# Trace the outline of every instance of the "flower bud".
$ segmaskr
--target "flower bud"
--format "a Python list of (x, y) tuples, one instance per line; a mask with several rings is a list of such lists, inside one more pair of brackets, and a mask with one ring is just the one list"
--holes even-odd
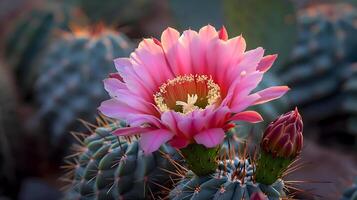
[(289, 112), (281, 116), (271, 123), (268, 127), (264, 133), (261, 145), (262, 150), (274, 156), (275, 157), (294, 158), (300, 154), (303, 144), (303, 137), (302, 133), (303, 129), (303, 124), (302, 119), (296, 107), (295, 110)]
[(264, 133), (261, 143), (261, 152), (260, 157), (257, 162), (256, 177), (256, 181), (268, 185), (272, 184), (281, 177), (283, 173), (287, 168), (301, 152), (303, 144), (303, 138), (302, 134), (303, 128), (303, 124), (302, 119), (296, 107), (294, 110), (283, 115), (274, 121), (269, 125)]

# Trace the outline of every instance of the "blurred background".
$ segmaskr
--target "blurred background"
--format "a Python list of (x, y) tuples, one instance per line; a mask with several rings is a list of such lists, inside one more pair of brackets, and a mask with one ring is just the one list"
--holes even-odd
[(218, 29), (224, 24), (231, 37), (242, 34), (245, 38), (250, 49), (260, 46), (266, 49), (266, 54), (279, 53), (278, 61), (259, 86), (263, 88), (272, 85), (286, 84), (292, 89), (285, 97), (254, 108), (263, 114), (265, 121), (257, 126), (243, 125), (240, 135), (249, 135), (258, 141), (265, 126), (279, 115), (297, 106), (302, 114), (305, 125), (305, 146), (301, 161), (305, 166), (290, 176), (291, 180), (303, 180), (298, 186), (310, 194), (300, 198), (305, 199), (340, 199), (343, 191), (350, 186), (357, 173), (357, 9), (357, 1), (328, 0), (196, 0), (192, 1), (176, 0), (24, 0), (0, 0), (0, 199), (36, 200), (41, 199), (57, 200), (63, 197), (62, 189), (67, 183), (62, 181), (64, 160), (71, 152), (71, 146), (76, 141), (74, 136), (89, 135), (88, 126), (96, 123), (97, 108), (101, 101), (108, 98), (101, 81), (110, 73), (114, 71), (113, 58), (128, 56), (142, 38), (149, 37), (159, 38), (162, 31), (169, 26), (182, 30), (189, 28), (196, 30), (207, 24), (213, 25)]

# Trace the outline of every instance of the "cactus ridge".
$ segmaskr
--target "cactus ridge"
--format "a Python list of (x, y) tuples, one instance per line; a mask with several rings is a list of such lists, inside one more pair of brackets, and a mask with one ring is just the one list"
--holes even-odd
[(156, 197), (167, 194), (164, 188), (169, 188), (173, 183), (170, 171), (175, 171), (175, 165), (169, 160), (172, 159), (178, 162), (181, 158), (174, 149), (166, 145), (162, 146), (159, 151), (146, 155), (139, 148), (138, 140), (134, 138), (123, 139), (111, 134), (112, 131), (122, 126), (118, 124), (113, 124), (109, 127), (101, 127), (96, 129), (94, 134), (86, 138), (80, 154), (77, 158), (78, 160), (75, 166), (73, 181), (65, 199), (71, 200), (80, 199), (92, 200), (129, 199), (150, 199), (152, 195)]

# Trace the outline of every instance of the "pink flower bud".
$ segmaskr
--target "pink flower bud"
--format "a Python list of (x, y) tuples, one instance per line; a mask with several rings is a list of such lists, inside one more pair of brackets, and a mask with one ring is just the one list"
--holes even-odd
[(296, 156), (300, 154), (303, 144), (303, 137), (302, 133), (303, 129), (303, 124), (301, 116), (299, 113), (297, 108), (294, 110), (289, 112), (281, 116), (271, 123), (267, 128), (264, 133), (261, 145), (262, 150), (273, 155), (277, 157), (291, 158), (295, 158)]

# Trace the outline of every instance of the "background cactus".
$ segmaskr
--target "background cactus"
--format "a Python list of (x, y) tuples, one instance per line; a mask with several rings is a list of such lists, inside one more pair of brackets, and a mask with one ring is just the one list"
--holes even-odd
[(299, 39), (289, 62), (279, 72), (280, 76), (285, 83), (293, 89), (287, 95), (291, 105), (300, 107), (301, 112), (309, 125), (306, 127), (318, 127), (318, 131), (322, 137), (326, 138), (330, 136), (334, 138), (338, 137), (345, 143), (349, 143), (351, 140), (346, 133), (351, 134), (357, 133), (349, 121), (354, 121), (353, 113), (355, 109), (350, 104), (353, 99), (353, 88), (346, 89), (345, 85), (348, 78), (350, 84), (354, 78), (349, 74), (354, 67), (350, 64), (357, 60), (355, 53), (357, 46), (356, 40), (354, 36), (357, 32), (357, 27), (355, 22), (357, 18), (356, 10), (350, 4), (324, 4), (302, 10), (298, 13)]
[(357, 200), (357, 179), (356, 177), (352, 186), (350, 188), (346, 189), (342, 196), (343, 197), (339, 200)]
[(35, 101), (38, 105), (37, 122), (44, 121), (48, 128), (53, 145), (60, 146), (64, 141), (69, 139), (69, 131), (80, 131), (81, 129), (77, 119), (83, 119), (92, 123), (97, 112), (96, 108), (107, 96), (106, 92), (103, 90), (102, 81), (113, 69), (113, 59), (119, 57), (128, 56), (132, 49), (131, 45), (126, 36), (101, 27), (96, 27), (91, 33), (83, 29), (79, 32), (64, 34), (62, 38), (51, 46), (39, 68), (41, 72), (35, 84), (34, 93)]
[(111, 134), (112, 131), (120, 127), (120, 124), (112, 124), (106, 127), (101, 127), (96, 129), (94, 134), (86, 138), (78, 154), (77, 162), (74, 167), (74, 177), (72, 185), (65, 199), (72, 200), (79, 199), (96, 200), (107, 199), (105, 200), (116, 199), (148, 199), (152, 197), (157, 197), (166, 193), (165, 188), (168, 189), (173, 183), (172, 175), (175, 169), (175, 165), (170, 160), (172, 159), (179, 163), (181, 158), (174, 149), (166, 145), (162, 146), (159, 151), (146, 155), (139, 149), (138, 140), (134, 138), (129, 139), (119, 138)]
[(223, 200), (240, 199), (249, 200), (252, 195), (256, 192), (262, 192), (266, 194), (270, 200), (277, 200), (286, 197), (284, 190), (284, 182), (281, 180), (277, 180), (274, 184), (269, 186), (255, 182), (254, 177), (255, 166), (251, 162), (250, 160), (236, 157), (231, 159), (220, 161), (217, 172), (208, 176), (203, 176), (199, 177), (195, 175), (189, 170), (185, 176), (170, 193), (170, 199), (175, 200), (206, 200), (210, 199), (217, 200)]
[(53, 2), (43, 7), (36, 7), (23, 15), (26, 15), (17, 21), (15, 26), (11, 27), (8, 36), (4, 49), (4, 53), (8, 63), (14, 70), (18, 84), (23, 91), (24, 95), (29, 95), (30, 90), (33, 85), (38, 68), (39, 61), (46, 50), (45, 50), (57, 30), (69, 30), (69, 22), (71, 15), (71, 9), (65, 5), (61, 5)]

